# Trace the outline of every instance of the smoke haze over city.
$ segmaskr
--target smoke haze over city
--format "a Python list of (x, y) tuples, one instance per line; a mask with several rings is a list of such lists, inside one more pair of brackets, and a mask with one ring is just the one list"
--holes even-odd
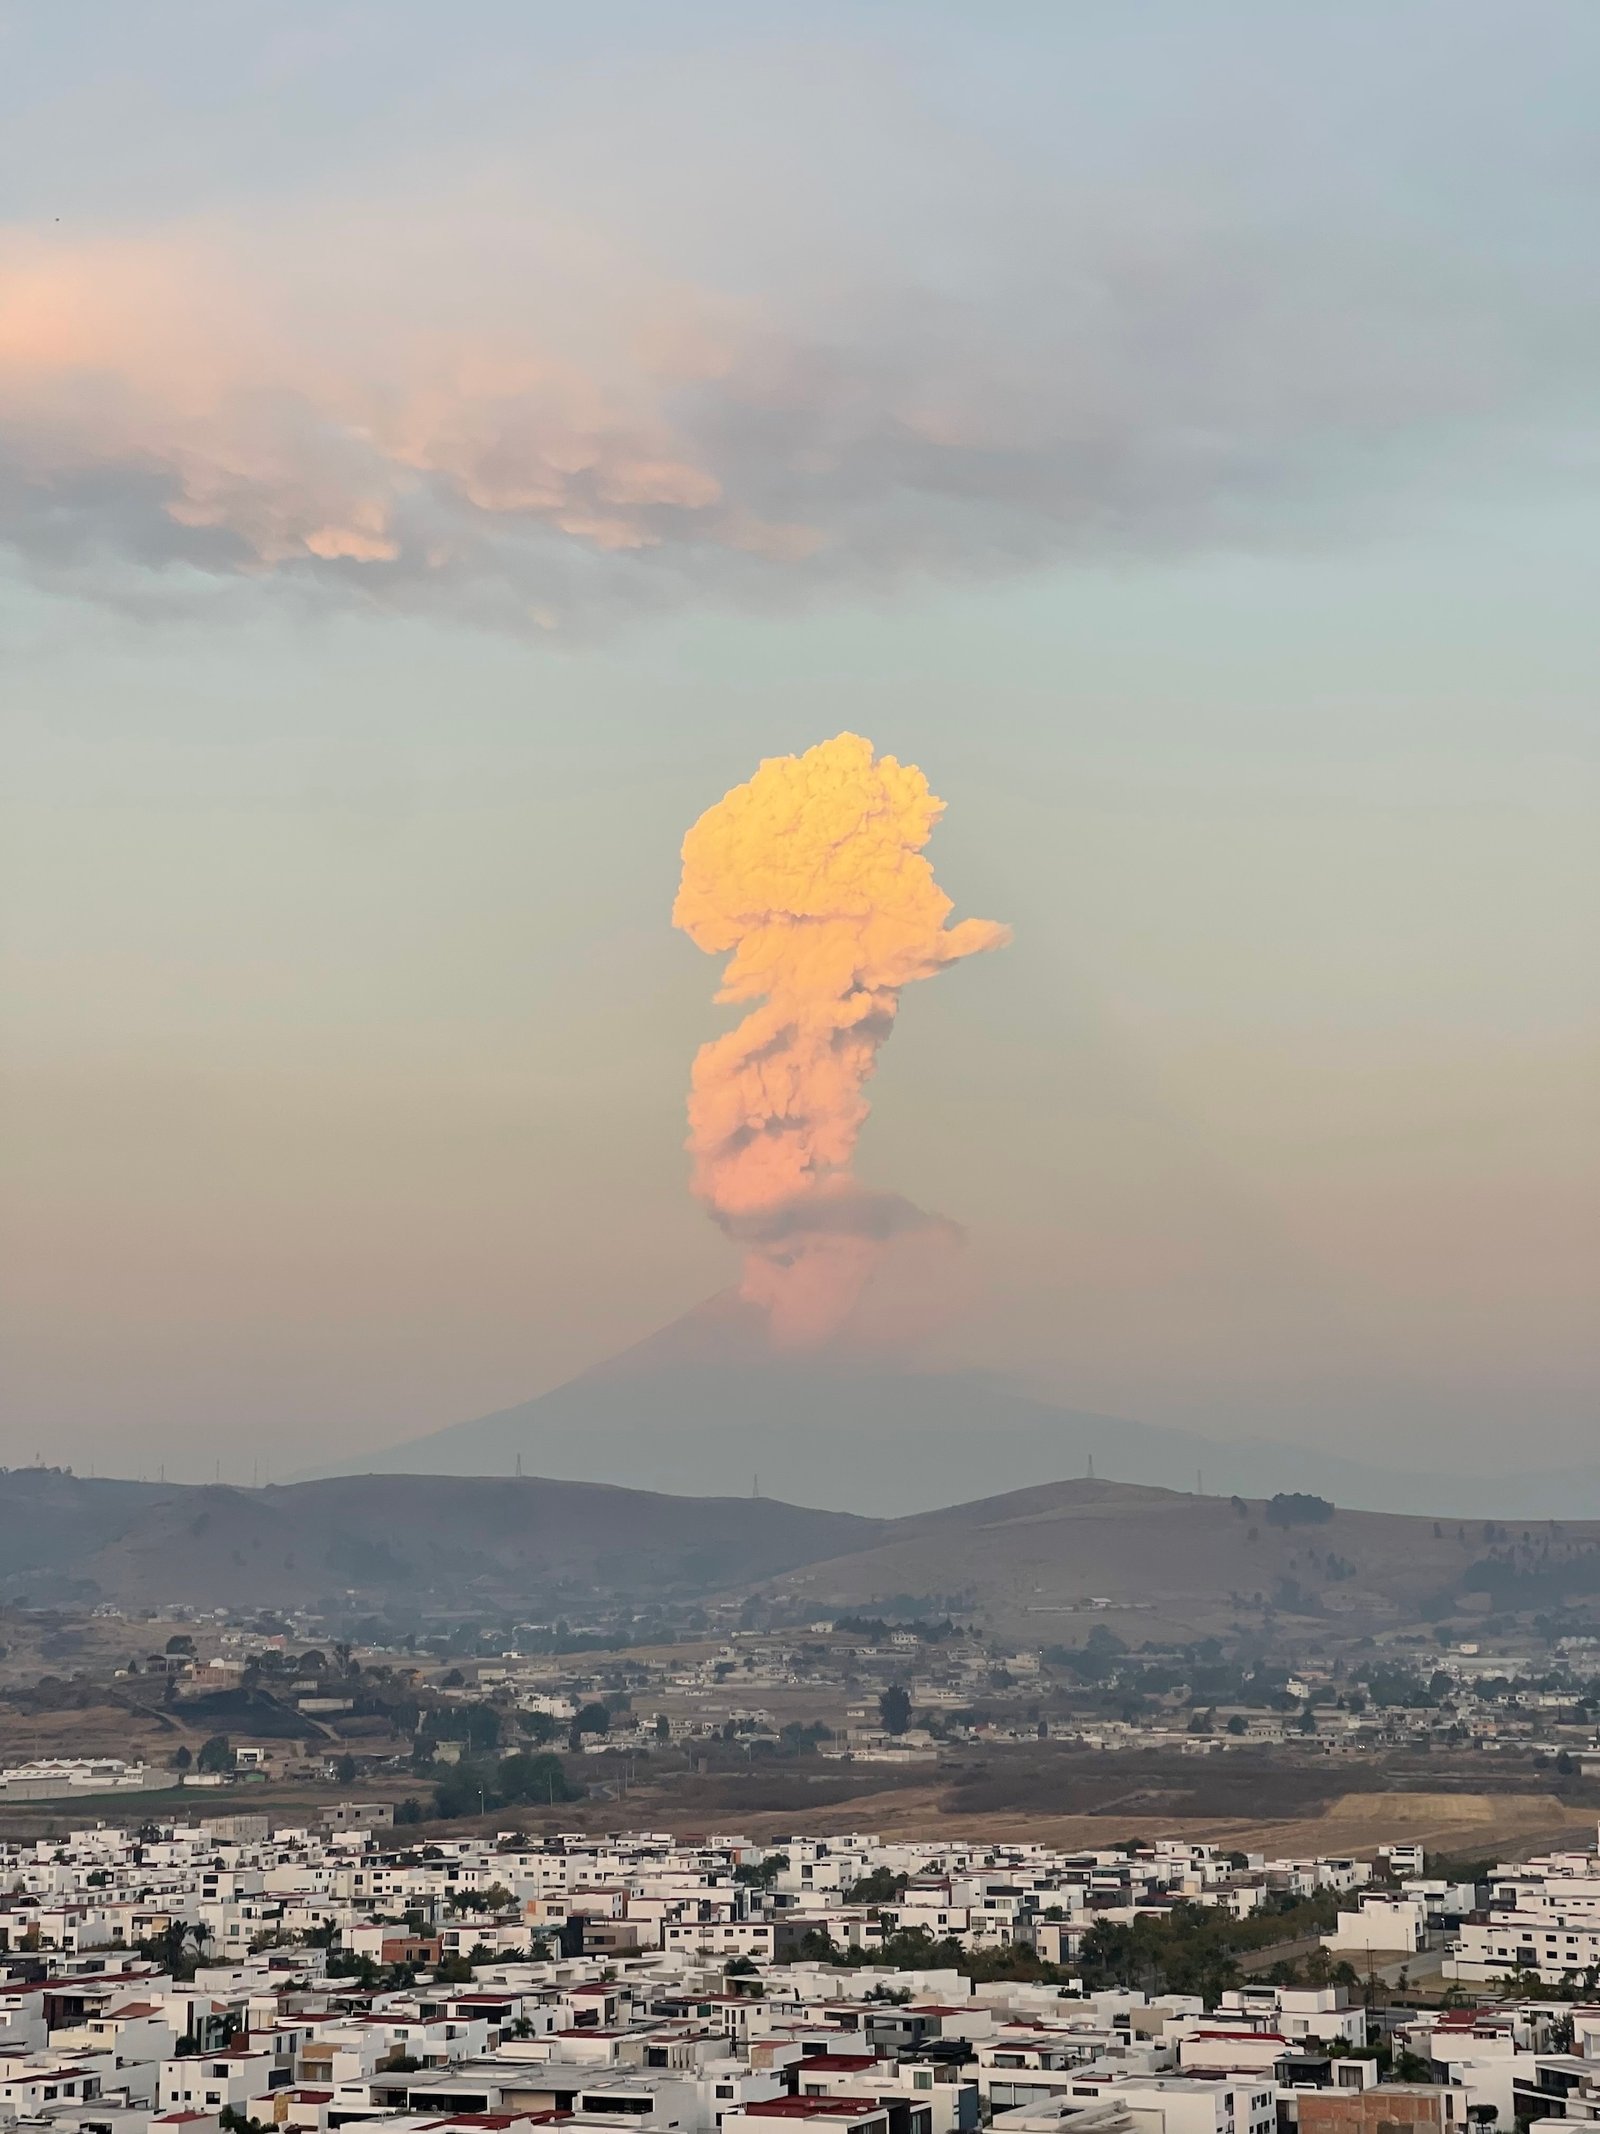
[[(1596, 266), (1592, 85), (1600, 18), (1578, 4), (1273, 7), (596, 7), (84, 5), (0, 12), (0, 1461), (238, 1480), (361, 1458), (562, 1386), (742, 1283), (779, 1338), (994, 1374), (1079, 1412), (1425, 1471), (1566, 1468), (1592, 1459), (1600, 1413), (1600, 782), (1593, 613)], [(893, 893), (855, 907), (832, 872), (834, 773), (881, 828)], [(762, 1071), (780, 1030), (799, 1167), (756, 1177)], [(781, 962), (799, 915), (841, 953), (814, 986)], [(755, 865), (738, 794), (775, 805), (782, 879)]]

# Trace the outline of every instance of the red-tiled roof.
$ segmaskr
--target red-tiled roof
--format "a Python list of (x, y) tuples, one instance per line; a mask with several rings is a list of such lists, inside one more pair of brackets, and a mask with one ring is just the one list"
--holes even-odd
[(459, 2126), (492, 2130), (492, 2134), (503, 2134), (503, 2130), (530, 2116), (522, 2113), (487, 2113), (483, 2114), (461, 2113), (433, 2122), (434, 2127)]
[(882, 2112), (885, 2108), (871, 2097), (787, 2097), (753, 2102), (742, 2107), (750, 2115), (796, 2118), (824, 2117), (858, 2118)]

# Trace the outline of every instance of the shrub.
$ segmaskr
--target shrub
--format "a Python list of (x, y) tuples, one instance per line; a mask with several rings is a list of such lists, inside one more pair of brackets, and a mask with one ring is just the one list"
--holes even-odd
[(1327, 1522), (1334, 1516), (1335, 1506), (1317, 1495), (1295, 1492), (1275, 1494), (1266, 1507), (1265, 1517), (1269, 1524), (1285, 1527), (1300, 1524), (1318, 1524)]

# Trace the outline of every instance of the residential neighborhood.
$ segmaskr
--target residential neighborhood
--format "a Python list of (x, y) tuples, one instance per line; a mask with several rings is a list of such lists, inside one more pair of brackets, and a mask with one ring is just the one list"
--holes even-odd
[(1362, 2134), (1379, 2127), (1447, 2129), (1600, 2118), (1600, 1850), (1555, 1854), (1458, 1882), (1397, 1842), (1368, 1859), (1245, 1855), (1182, 1839), (1069, 1852), (1038, 1843), (898, 1841), (865, 1832), (753, 1841), (734, 1832), (498, 1833), (408, 1844), (386, 1805), (350, 1801), (312, 1826), (283, 1827), (250, 1812), (91, 1827), (0, 1850), (0, 2124), (37, 2134), (207, 2134), (280, 2128), (311, 2134), (380, 2119), (398, 2134), (521, 2134), (536, 2127), (756, 2134), (772, 2119), (829, 2134), (1051, 2134)]

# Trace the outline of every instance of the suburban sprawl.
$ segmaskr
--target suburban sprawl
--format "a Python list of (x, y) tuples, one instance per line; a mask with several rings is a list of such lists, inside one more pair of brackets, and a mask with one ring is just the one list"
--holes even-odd
[[(397, 2134), (516, 2134), (540, 2126), (760, 2134), (773, 2120), (825, 2134), (1047, 2134), (1070, 2123), (1073, 2134), (1364, 2134), (1600, 2117), (1600, 1907), (1600, 1855), (1570, 1852), (1458, 1879), (1401, 1845), (1366, 1859), (1253, 1857), (1181, 1841), (1063, 1853), (1039, 1844), (901, 1843), (866, 1834), (756, 1842), (735, 1833), (499, 1834), (408, 1844), (387, 1807), (350, 1800), (309, 1826), (281, 1827), (252, 1812), (105, 1824), (5, 1847), (0, 1930), (0, 2111), (9, 2125), (69, 2134), (220, 2134), (223, 2129), (325, 2130), (380, 2119)], [(1443, 1975), (1444, 1991), (1421, 1999), (1406, 1993), (1412, 1969)]]
[(105, 1484), (38, 1468), (0, 1479), (0, 2121), (41, 2134), (312, 2134), (375, 2118), (403, 2134), (526, 2134), (535, 2126), (755, 2134), (774, 2119), (826, 2134), (1306, 2134), (1469, 2133), (1600, 2117), (1600, 1533), (1347, 1513), (1315, 1497), (1193, 1498), (1086, 1479), (904, 1522), (860, 1522), (755, 1498), (699, 1501), (538, 1483), (379, 1478), (269, 1490)]

